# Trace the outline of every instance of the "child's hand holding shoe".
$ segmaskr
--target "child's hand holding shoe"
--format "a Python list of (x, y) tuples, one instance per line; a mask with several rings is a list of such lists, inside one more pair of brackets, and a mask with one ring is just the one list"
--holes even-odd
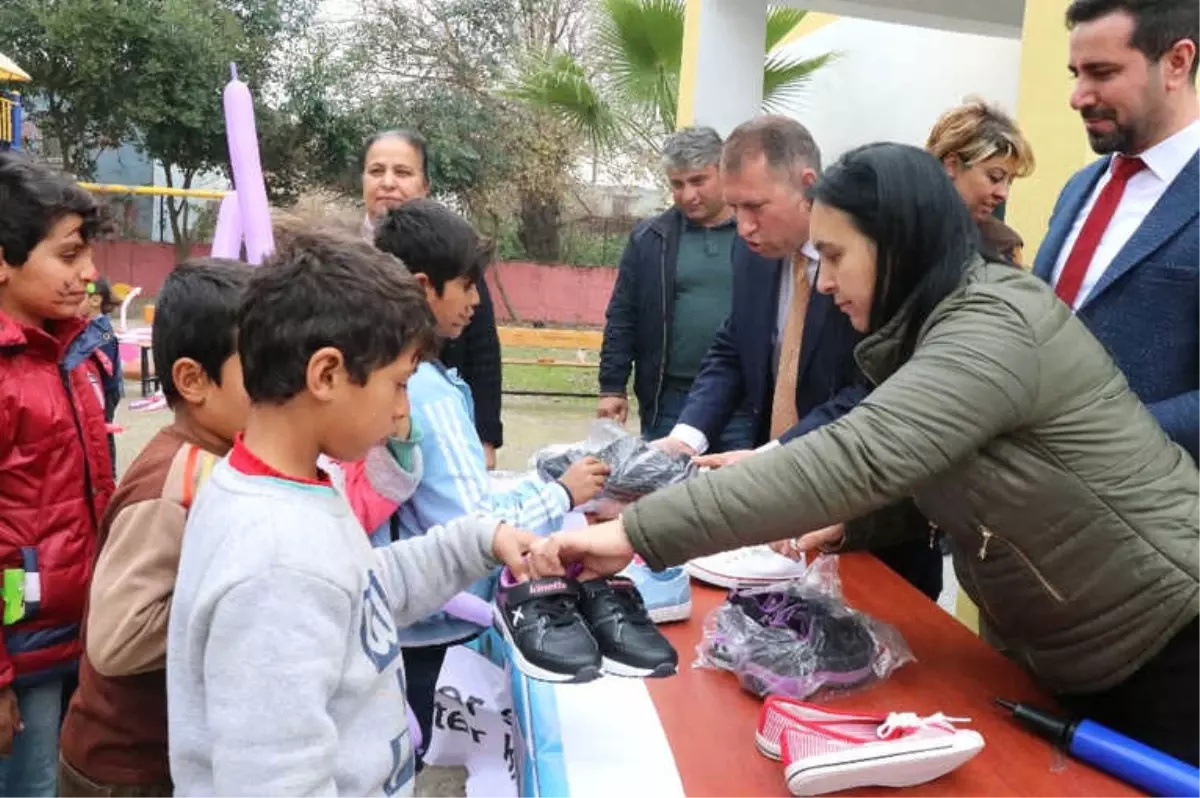
[(567, 490), (571, 498), (572, 508), (577, 507), (596, 497), (602, 490), (610, 472), (609, 466), (594, 457), (587, 457), (573, 464), (562, 476), (558, 481)]
[(527, 555), (540, 538), (531, 532), (502, 523), (497, 528), (494, 535), (492, 549), (493, 556), (510, 570), (519, 581), (523, 581), (531, 576)]
[(629, 564), (635, 552), (624, 528), (623, 520), (617, 520), (535, 539), (528, 560), (528, 573), (533, 578), (565, 575), (569, 566), (576, 565), (583, 570), (576, 577), (583, 580), (617, 573)]

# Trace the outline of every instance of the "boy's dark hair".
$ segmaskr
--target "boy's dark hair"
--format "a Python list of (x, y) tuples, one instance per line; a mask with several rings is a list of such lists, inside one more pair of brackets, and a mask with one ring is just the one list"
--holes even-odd
[(446, 282), (465, 276), (473, 285), (481, 280), (491, 255), (491, 249), (466, 220), (438, 202), (426, 199), (415, 199), (391, 210), (380, 220), (375, 229), (375, 247), (402, 260), (412, 273), (426, 274), (438, 295), (442, 295)]
[(208, 377), (219, 385), (222, 365), (237, 351), (237, 314), (251, 275), (251, 267), (239, 261), (211, 258), (193, 258), (176, 267), (166, 279), (156, 298), (152, 342), (155, 371), (169, 405), (173, 405), (180, 397), (172, 376), (173, 365), (181, 358), (190, 358), (198, 362)]
[[(1158, 62), (1167, 51), (1179, 41), (1185, 39), (1200, 47), (1200, 10), (1194, 0), (1074, 0), (1065, 12), (1068, 28), (1118, 12), (1128, 13), (1134, 19), (1134, 28), (1129, 45), (1141, 52), (1152, 62)], [(1200, 56), (1191, 65), (1190, 76), (1195, 81)]]
[(432, 354), (437, 347), (436, 322), (420, 286), (393, 257), (377, 250), (357, 237), (328, 230), (296, 230), (277, 234), (277, 250), (253, 275), (238, 317), (239, 343), (246, 392), (255, 403), (281, 403), (305, 390), (307, 368), (312, 355), (323, 347), (335, 347), (342, 353), (349, 376), (356, 384), (365, 384), (372, 372), (393, 362), (408, 348), (415, 346), (421, 358)]
[(84, 220), (80, 232), (84, 242), (109, 231), (109, 217), (104, 206), (67, 176), (16, 152), (0, 150), (0, 256), (9, 266), (20, 267), (26, 262), (31, 251), (46, 237), (53, 225), (67, 215), (76, 214)]
[(118, 306), (113, 295), (111, 285), (107, 279), (102, 277), (99, 277), (92, 281), (89, 293), (99, 296), (101, 300), (101, 313), (109, 314)]

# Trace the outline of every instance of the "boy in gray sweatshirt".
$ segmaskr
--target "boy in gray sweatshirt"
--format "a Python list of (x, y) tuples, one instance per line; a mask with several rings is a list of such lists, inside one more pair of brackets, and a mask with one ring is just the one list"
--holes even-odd
[(456, 520), (417, 538), (374, 550), (346, 501), (337, 469), (319, 470), (316, 462), (356, 460), (403, 425), (408, 413), (406, 384), (423, 355), (435, 350), (434, 322), (421, 289), (396, 260), (358, 240), (327, 232), (294, 231), (254, 276), (238, 317), (238, 346), (251, 412), (245, 431), (199, 493), (187, 522), (169, 624), (167, 670), (170, 760), (176, 795), (398, 795), (412, 792), (413, 754), (405, 707), (405, 684), (397, 627), (417, 621), (500, 563), (520, 571), (534, 536), (479, 515)]

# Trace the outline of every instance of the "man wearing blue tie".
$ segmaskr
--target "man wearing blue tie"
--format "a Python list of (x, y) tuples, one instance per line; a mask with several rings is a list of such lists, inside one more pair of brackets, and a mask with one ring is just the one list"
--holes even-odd
[(1167, 433), (1196, 459), (1200, 448), (1200, 214), (1198, 152), (1200, 148), (1200, 105), (1195, 88), (1199, 15), (1195, 0), (1074, 0), (1065, 14), (1070, 31), (1070, 69), (1076, 80), (1070, 103), (1082, 116), (1092, 148), (1104, 157), (1072, 176), (1059, 197), (1034, 266), (1035, 273), (1047, 281), (1107, 348), (1135, 391)]

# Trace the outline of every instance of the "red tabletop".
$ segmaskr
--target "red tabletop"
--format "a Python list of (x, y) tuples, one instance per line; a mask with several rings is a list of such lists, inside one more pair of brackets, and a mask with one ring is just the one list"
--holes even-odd
[[(1022, 729), (990, 703), (997, 696), (1054, 709), (1055, 703), (1016, 665), (1004, 657), (868, 553), (840, 556), (842, 587), (850, 605), (898, 628), (917, 658), (881, 683), (828, 701), (831, 707), (879, 712), (906, 711), (972, 718), (967, 726), (983, 734), (985, 750), (961, 768), (933, 782), (902, 790), (878, 788), (843, 794), (986, 796), (1128, 796), (1142, 793), (1083, 764), (1056, 753), (1048, 743)], [(723, 591), (693, 583), (693, 616), (690, 621), (661, 627), (680, 654), (680, 672), (675, 678), (646, 681), (675, 757), (687, 796), (788, 795), (781, 764), (764, 758), (756, 749), (753, 739), (761, 702), (741, 689), (735, 676), (727, 672), (691, 668), (705, 615), (725, 598)]]

